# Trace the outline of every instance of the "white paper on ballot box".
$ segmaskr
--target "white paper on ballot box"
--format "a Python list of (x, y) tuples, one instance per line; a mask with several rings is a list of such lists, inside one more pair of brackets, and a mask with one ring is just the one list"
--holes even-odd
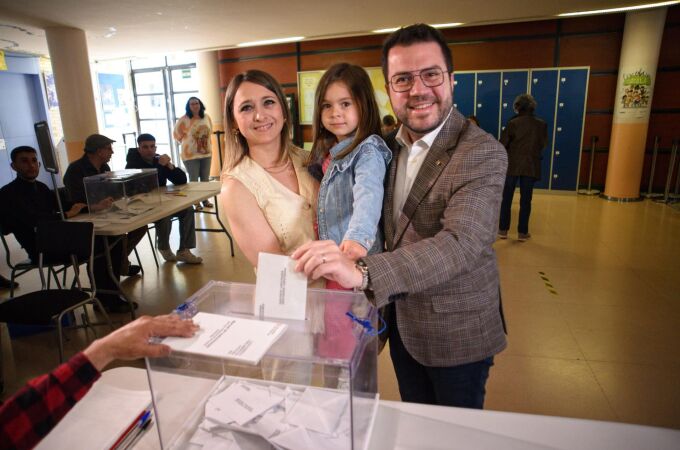
[(299, 320), (305, 320), (306, 315), (307, 278), (303, 273), (294, 271), (296, 262), (287, 256), (264, 253), (259, 253), (255, 297), (255, 304), (253, 314), (257, 317)]
[(272, 322), (240, 318), (229, 316), (199, 312), (191, 319), (201, 328), (192, 338), (167, 337), (162, 342), (169, 346), (175, 351), (232, 359), (256, 365), (275, 341), (279, 339), (286, 329), (288, 325)]

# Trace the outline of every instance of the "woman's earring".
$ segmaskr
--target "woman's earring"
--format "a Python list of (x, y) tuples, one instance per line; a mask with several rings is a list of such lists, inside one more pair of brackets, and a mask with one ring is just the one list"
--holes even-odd
[(241, 131), (237, 128), (233, 128), (235, 129), (232, 129), (232, 133), (234, 136), (238, 136), (240, 132)]

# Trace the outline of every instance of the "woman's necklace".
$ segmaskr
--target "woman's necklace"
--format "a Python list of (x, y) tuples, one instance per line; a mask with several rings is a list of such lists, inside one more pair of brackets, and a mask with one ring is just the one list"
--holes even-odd
[(289, 168), (291, 164), (291, 160), (289, 159), (283, 164), (276, 165), (269, 167), (263, 167), (268, 173), (273, 174), (277, 174), (285, 171)]

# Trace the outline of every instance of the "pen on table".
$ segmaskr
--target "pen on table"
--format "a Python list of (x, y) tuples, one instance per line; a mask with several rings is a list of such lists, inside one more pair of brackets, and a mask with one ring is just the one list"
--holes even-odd
[(120, 447), (125, 440), (132, 431), (134, 427), (138, 425), (148, 412), (149, 414), (151, 410), (144, 410), (137, 416), (123, 432), (110, 448), (110, 450), (114, 450)]
[(150, 417), (143, 425), (138, 428), (132, 433), (133, 437), (127, 446), (122, 449), (124, 450), (134, 448), (134, 447), (143, 435), (153, 422), (153, 421)]
[(114, 446), (115, 449), (124, 449), (129, 448), (132, 442), (135, 438), (145, 430), (151, 420), (151, 410), (145, 410), (137, 420), (135, 420), (133, 427), (127, 431), (120, 443)]

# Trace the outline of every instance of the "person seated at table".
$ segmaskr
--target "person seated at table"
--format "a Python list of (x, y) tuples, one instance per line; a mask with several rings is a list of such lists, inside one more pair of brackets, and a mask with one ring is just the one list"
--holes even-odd
[(0, 448), (29, 449), (34, 447), (51, 431), (76, 403), (84, 397), (95, 382), (100, 378), (102, 370), (113, 360), (132, 360), (145, 357), (162, 357), (170, 354), (170, 349), (167, 345), (151, 343), (149, 338), (170, 336), (192, 337), (199, 328), (190, 320), (182, 320), (175, 315), (153, 317), (143, 316), (96, 341), (51, 372), (33, 379), (0, 406)]
[[(35, 229), (39, 221), (61, 220), (61, 217), (55, 194), (47, 185), (37, 180), (40, 169), (36, 148), (28, 146), (20, 146), (13, 149), (10, 154), (11, 167), (17, 174), (16, 179), (0, 189), (0, 217), (3, 233), (7, 234), (12, 233), (25, 251), (32, 262), (38, 264), (38, 254), (36, 248)], [(70, 218), (76, 215), (88, 205), (82, 203), (63, 204), (65, 218)]]
[[(99, 134), (92, 134), (86, 139), (83, 156), (69, 165), (62, 179), (67, 190), (69, 200), (72, 202), (87, 203), (83, 179), (89, 176), (111, 171), (108, 164), (113, 153), (112, 143), (116, 141)], [(145, 236), (147, 229), (146, 225), (126, 234), (110, 251), (114, 276), (118, 279), (121, 275), (132, 276), (137, 275), (141, 270), (140, 266), (130, 264), (127, 257), (141, 239)], [(118, 291), (118, 287), (108, 274), (105, 257), (95, 258), (94, 273), (98, 290)], [(110, 294), (98, 294), (98, 298), (102, 301), (104, 307), (110, 312), (124, 312), (129, 311), (129, 306), (116, 295)], [(95, 254), (102, 253), (106, 240), (98, 237), (95, 241)], [(135, 308), (138, 306), (133, 302)]]
[[(202, 263), (202, 258), (192, 254), (191, 249), (196, 247), (194, 210), (191, 206), (155, 222), (157, 243), (157, 247), (160, 253), (166, 261), (177, 261), (192, 264), (198, 264)], [(175, 185), (182, 185), (187, 183), (187, 177), (183, 170), (173, 164), (169, 156), (164, 154), (160, 155), (156, 153), (156, 141), (153, 135), (145, 133), (137, 138), (138, 148), (130, 148), (127, 155), (126, 169), (157, 169), (159, 186), (166, 186), (168, 180)], [(171, 249), (169, 241), (173, 217), (179, 217), (180, 237), (179, 248), (176, 255)]]

